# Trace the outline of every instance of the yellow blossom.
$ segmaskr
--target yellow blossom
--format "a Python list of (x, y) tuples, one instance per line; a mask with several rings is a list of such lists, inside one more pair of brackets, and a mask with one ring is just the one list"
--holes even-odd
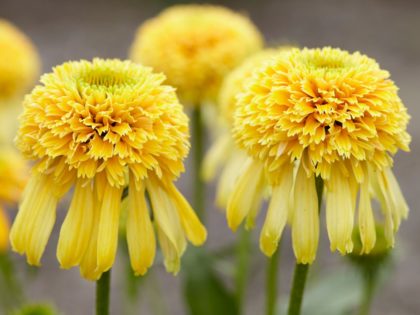
[(9, 222), (4, 206), (9, 205), (14, 206), (18, 202), (27, 179), (27, 167), (25, 162), (19, 154), (13, 150), (4, 146), (0, 147), (0, 253), (5, 251), (8, 247), (9, 231)]
[[(61, 227), (56, 256), (64, 269), (79, 265), (84, 278), (95, 280), (112, 267), (116, 254), (122, 191), (128, 185), (129, 190), (126, 234), (131, 263), (135, 274), (144, 274), (153, 263), (156, 245), (155, 234), (156, 229), (164, 256), (167, 270), (176, 274), (180, 266), (180, 259), (186, 247), (186, 238), (196, 245), (202, 244), (206, 238), (206, 231), (187, 202), (172, 183), (184, 169), (183, 161), (189, 150), (188, 131), (188, 120), (176, 96), (174, 88), (161, 84), (165, 79), (165, 75), (153, 73), (151, 69), (128, 61), (95, 59), (91, 61), (68, 62), (56, 67), (41, 78), (42, 85), (37, 86), (25, 100), (16, 144), (27, 158), (36, 161), (17, 216), (11, 231), (11, 243), (14, 250), (27, 256), (29, 264), (38, 265), (54, 224), (57, 204), (70, 187), (74, 186), (74, 191), (67, 215)], [(147, 191), (151, 200), (151, 210), (144, 197)]]
[[(221, 87), (218, 100), (218, 105), (220, 113), (220, 126), (218, 134), (214, 143), (209, 150), (203, 162), (203, 176), (205, 180), (209, 180), (213, 179), (218, 168), (223, 167), (220, 176), (217, 188), (216, 203), (220, 208), (226, 208), (228, 198), (231, 192), (237, 177), (247, 158), (243, 150), (239, 150), (235, 144), (230, 131), (233, 121), (233, 116), (236, 104), (237, 95), (243, 92), (246, 83), (255, 71), (272, 57), (286, 52), (292, 48), (288, 46), (281, 46), (278, 48), (269, 48), (258, 52), (245, 59), (245, 61), (226, 76)], [(253, 226), (252, 219), (248, 221), (248, 225)]]
[(239, 64), (248, 56), (261, 48), (263, 41), (262, 36), (250, 20), (246, 17), (223, 7), (207, 5), (178, 5), (165, 10), (156, 17), (144, 23), (139, 29), (132, 47), (130, 55), (133, 60), (151, 66), (156, 70), (164, 72), (168, 78), (168, 83), (176, 87), (180, 97), (186, 105), (196, 106), (205, 102), (212, 102), (216, 100), (221, 83), (225, 75)]
[(352, 233), (356, 214), (364, 253), (369, 253), (375, 245), (375, 221), (380, 219), (372, 210), (371, 197), (377, 198), (381, 204), (385, 225), (385, 234), (388, 246), (394, 246), (394, 236), (402, 219), (408, 215), (408, 208), (391, 168), (394, 154), (400, 149), (408, 151), (410, 138), (406, 130), (409, 119), (406, 109), (397, 94), (397, 88), (386, 71), (382, 70), (374, 60), (364, 55), (327, 47), (320, 49), (294, 49), (288, 53), (276, 56), (259, 69), (246, 84), (245, 91), (239, 95), (235, 112), (233, 133), (237, 143), (249, 155), (249, 161), (238, 179), (228, 205), (227, 216), (229, 225), (234, 231), (248, 214), (251, 207), (243, 200), (258, 199), (260, 189), (255, 186), (256, 178), (263, 176), (273, 192), (260, 239), (260, 246), (263, 252), (269, 256), (274, 253), (286, 222), (291, 225), (294, 250), (298, 263), (312, 263), (316, 255), (319, 231), (318, 199), (315, 189), (315, 177), (319, 176), (325, 182), (327, 229), (332, 250), (345, 254), (353, 251)]
[(23, 94), (28, 87), (35, 81), (39, 71), (39, 57), (31, 41), (19, 30), (7, 21), (0, 19), (0, 101), (12, 98), (19, 94)]

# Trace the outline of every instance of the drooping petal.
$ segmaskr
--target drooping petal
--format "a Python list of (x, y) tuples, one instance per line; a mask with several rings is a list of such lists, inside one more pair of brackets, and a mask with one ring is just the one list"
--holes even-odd
[(121, 207), (121, 202), (122, 188), (106, 185), (104, 194), (100, 211), (97, 246), (97, 266), (98, 270), (104, 272), (110, 269), (114, 263), (118, 241), (118, 235), (119, 219)]
[(376, 241), (376, 237), (375, 220), (372, 209), (370, 197), (368, 176), (366, 175), (363, 182), (362, 181), (360, 189), (359, 208), (358, 210), (359, 214), (359, 229), (360, 237), (362, 244), (362, 250), (360, 254), (367, 254), (374, 248)]
[(62, 225), (57, 250), (57, 257), (61, 265), (61, 267), (66, 269), (78, 265), (82, 259), (88, 246), (90, 237), (92, 233), (94, 212), (93, 207), (93, 187), (91, 181), (87, 181), (83, 179), (79, 179), (76, 184), (74, 193), (68, 213)]
[(327, 191), (326, 204), (326, 217), (328, 234), (330, 241), (331, 252), (337, 250), (342, 254), (350, 253), (353, 249), (352, 234), (354, 222), (354, 207), (353, 195), (350, 184), (350, 180), (341, 173), (339, 168), (332, 167), (330, 177), (326, 184)]
[(128, 211), (126, 227), (127, 231), (127, 241), (131, 265), (136, 275), (144, 275), (153, 263), (156, 250), (156, 244), (154, 228), (150, 218), (149, 212), (145, 198), (145, 187), (143, 183), (136, 184), (132, 174), (130, 177), (128, 201)]
[(191, 243), (196, 246), (202, 245), (205, 241), (207, 237), (207, 232), (204, 226), (200, 221), (194, 210), (193, 210), (188, 202), (184, 197), (177, 189), (173, 183), (168, 183), (168, 192), (175, 203), (181, 223), (181, 224), (186, 236)]
[(204, 180), (209, 181), (213, 179), (218, 169), (229, 156), (229, 153), (232, 149), (233, 143), (230, 133), (227, 133), (217, 139), (206, 155), (203, 161), (202, 176)]
[(293, 182), (293, 164), (287, 163), (279, 180), (277, 185), (272, 188), (272, 196), (269, 204), (266, 218), (260, 236), (260, 247), (264, 254), (270, 257), (273, 255), (277, 248), (279, 240), (287, 221), (288, 214), (290, 207), (289, 198)]
[(294, 192), (294, 206), (292, 222), (292, 239), (294, 252), (298, 263), (305, 264), (311, 264), (315, 259), (318, 246), (319, 236), (319, 217), (318, 200), (315, 185), (315, 179), (313, 173), (309, 178), (307, 175), (301, 163), (296, 176)]
[(10, 238), (13, 249), (21, 254), (26, 253), (28, 263), (32, 265), (39, 265), (42, 255), (44, 251), (56, 219), (56, 208), (59, 199), (54, 192), (57, 185), (46, 175), (33, 175), (24, 193), (24, 198), (17, 216), (11, 230)]
[(164, 254), (165, 264), (168, 271), (175, 273), (179, 270), (175, 268), (176, 264), (179, 260), (186, 248), (186, 241), (177, 210), (174, 204), (167, 193), (159, 182), (155, 179), (150, 179), (145, 183), (151, 200), (153, 213), (158, 232), (159, 241)]
[(235, 231), (250, 211), (256, 194), (261, 193), (258, 188), (260, 187), (263, 174), (263, 165), (260, 163), (249, 159), (243, 173), (238, 179), (236, 185), (228, 202), (227, 213), (227, 219), (229, 227), (234, 231)]

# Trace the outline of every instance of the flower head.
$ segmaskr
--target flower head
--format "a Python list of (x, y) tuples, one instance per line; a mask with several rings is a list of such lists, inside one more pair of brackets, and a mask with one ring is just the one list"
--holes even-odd
[(1, 145), (0, 150), (0, 253), (5, 251), (8, 247), (9, 231), (9, 220), (3, 207), (6, 205), (16, 205), (19, 200), (27, 179), (27, 166), (24, 160), (18, 153), (11, 149)]
[[(300, 263), (310, 263), (315, 259), (319, 232), (318, 202), (315, 187), (315, 176), (322, 178), (325, 182), (327, 227), (332, 250), (338, 250), (343, 254), (351, 252), (353, 247), (352, 238), (353, 224), (358, 195), (358, 215), (360, 235), (366, 254), (372, 249), (375, 243), (375, 217), (372, 211), (370, 189), (381, 203), (385, 221), (385, 232), (389, 246), (393, 245), (394, 237), (402, 218), (407, 216), (408, 209), (395, 178), (391, 171), (392, 157), (398, 149), (407, 150), (410, 138), (406, 131), (409, 116), (397, 93), (397, 87), (389, 78), (389, 73), (381, 69), (374, 60), (359, 53), (352, 53), (327, 47), (322, 49), (295, 49), (288, 53), (274, 58), (259, 69), (247, 83), (245, 92), (238, 97), (233, 131), (238, 145), (249, 154), (251, 161), (237, 182), (237, 187), (231, 197), (227, 212), (229, 224), (234, 230), (248, 213), (247, 199), (258, 198), (258, 186), (254, 178), (263, 177), (272, 188), (272, 195), (260, 241), (261, 249), (269, 256), (275, 251), (284, 226), (288, 221), (291, 225), (295, 255)], [(252, 177), (254, 185), (247, 184)]]
[(7, 21), (0, 19), (0, 103), (7, 100), (23, 94), (35, 80), (38, 74), (40, 66), (37, 52), (30, 40), (19, 30)]
[(215, 102), (219, 89), (224, 76), (248, 56), (261, 48), (263, 41), (260, 33), (248, 18), (222, 7), (206, 5), (177, 5), (166, 10), (156, 17), (148, 21), (140, 27), (131, 50), (131, 58), (165, 73), (168, 78), (168, 83), (176, 87), (181, 99), (187, 104), (194, 105), (208, 101)]
[[(155, 226), (168, 270), (176, 274), (179, 268), (179, 260), (186, 246), (186, 238), (196, 245), (203, 243), (206, 237), (206, 231), (187, 202), (172, 183), (184, 169), (183, 160), (188, 152), (188, 121), (172, 87), (161, 84), (165, 79), (165, 75), (153, 73), (151, 69), (128, 61), (95, 59), (91, 61), (68, 62), (54, 68), (52, 73), (45, 74), (41, 79), (42, 85), (38, 86), (26, 97), (16, 144), (25, 156), (37, 162), (33, 169), (33, 174), (26, 188), (23, 202), (11, 232), (12, 247), (20, 253), (27, 253), (28, 263), (38, 265), (55, 220), (55, 213), (58, 201), (71, 187), (75, 187), (72, 202), (61, 229), (57, 252), (57, 257), (64, 269), (79, 265), (83, 276), (89, 279), (96, 279), (113, 265), (117, 246), (118, 227), (123, 189), (128, 185), (127, 239), (132, 266), (136, 274), (144, 274), (153, 262), (155, 251)], [(145, 198), (146, 190), (149, 195), (153, 210), (154, 226)]]

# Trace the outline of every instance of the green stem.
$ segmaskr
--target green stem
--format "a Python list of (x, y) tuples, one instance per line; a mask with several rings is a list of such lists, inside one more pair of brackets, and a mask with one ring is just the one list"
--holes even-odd
[(110, 270), (102, 274), (101, 278), (96, 282), (96, 315), (109, 315), (109, 311), (110, 289), (110, 278), (111, 272)]
[[(309, 269), (309, 264), (302, 264), (296, 263), (293, 277), (292, 290), (291, 288), (290, 298), (289, 302), (288, 315), (300, 315), (307, 276)], [(315, 181), (316, 188), (318, 200), (318, 211), (321, 212), (322, 201), (322, 197), (324, 184), (322, 178), (318, 176)]]
[(377, 278), (375, 272), (371, 272), (373, 273), (365, 273), (364, 278), (364, 284), (362, 301), (360, 306), (359, 315), (369, 315), (375, 291), (376, 285), (376, 280)]
[(299, 315), (301, 311), (301, 305), (302, 303), (304, 290), (306, 282), (307, 275), (309, 268), (309, 264), (296, 264), (295, 267), (293, 278), (292, 290), (291, 292), (288, 313), (288, 315)]
[(194, 191), (194, 195), (193, 199), (195, 210), (202, 221), (204, 218), (204, 208), (205, 204), (204, 191), (204, 183), (201, 177), (201, 167), (204, 154), (204, 128), (202, 122), (201, 111), (200, 106), (196, 106), (193, 110), (192, 115), (192, 136), (193, 164), (194, 168), (193, 172), (194, 180), (193, 179)]
[(239, 235), (240, 238), (237, 244), (237, 248), (236, 252), (237, 256), (236, 271), (236, 295), (237, 309), (241, 315), (243, 307), (243, 302), (245, 297), (248, 278), (250, 261), (251, 239), (251, 233), (243, 227), (242, 228)]
[(278, 264), (279, 260), (280, 244), (276, 251), (272, 257), (268, 258), (268, 263), (266, 277), (266, 315), (274, 315), (276, 311), (276, 306), (277, 290), (278, 284), (277, 286)]
[(0, 290), (2, 293), (0, 296), (0, 311), (1, 307), (7, 312), (14, 308), (23, 304), (25, 299), (22, 286), (18, 278), (14, 267), (13, 262), (7, 252), (3, 253), (0, 253)]

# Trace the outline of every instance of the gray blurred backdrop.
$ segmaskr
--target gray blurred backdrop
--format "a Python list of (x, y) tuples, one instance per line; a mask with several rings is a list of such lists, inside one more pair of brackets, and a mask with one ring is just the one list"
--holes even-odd
[[(244, 0), (240, 1), (223, 1), (219, 3), (248, 14), (262, 31), (269, 43), (291, 43), (311, 47), (329, 45), (343, 48), (352, 51), (358, 50), (378, 60), (382, 67), (390, 71), (393, 79), (400, 88), (400, 95), (412, 117), (409, 130), (413, 137), (410, 153), (399, 153), (396, 158), (395, 171), (411, 209), (410, 217), (401, 227), (397, 244), (399, 252), (395, 269), (385, 288), (381, 290), (375, 302), (373, 315), (407, 315), (420, 314), (420, 216), (418, 212), (420, 167), (418, 161), (420, 149), (419, 137), (420, 133), (419, 79), (420, 75), (420, 1), (396, 0), (311, 1), (273, 0)], [(0, 17), (9, 19), (30, 36), (40, 51), (44, 71), (48, 71), (55, 65), (71, 59), (92, 58), (96, 56), (125, 58), (137, 26), (146, 19), (153, 16), (166, 6), (175, 3), (170, 1), (114, 0), (0, 0)], [(80, 278), (77, 270), (61, 271), (55, 259), (56, 234), (52, 239), (43, 260), (43, 266), (30, 281), (27, 288), (30, 298), (53, 302), (68, 315), (92, 313), (94, 297), (94, 285)], [(169, 310), (168, 314), (179, 315), (186, 314), (179, 288), (180, 279), (166, 274), (161, 266), (153, 268), (152, 282), (156, 285), (156, 278), (163, 293), (157, 297)], [(253, 258), (250, 286), (247, 295), (247, 314), (262, 314), (264, 298), (264, 268), (266, 260), (257, 250)], [(213, 207), (214, 184), (208, 188), (208, 219), (209, 240), (207, 246), (217, 249), (235, 238), (227, 228), (223, 215)], [(325, 274), (343, 264), (343, 259), (337, 254), (330, 254), (325, 237), (325, 229), (322, 229), (323, 236), (317, 264), (314, 268)], [(283, 293), (288, 293), (293, 260), (289, 236), (286, 232), (281, 262), (283, 267), (279, 277)], [(122, 283), (114, 271), (112, 290), (112, 314), (120, 314)], [(151, 292), (139, 295), (142, 311), (138, 314), (150, 314)], [(187, 172), (179, 182), (184, 193), (190, 198), (190, 185)], [(23, 269), (24, 259), (14, 256)], [(62, 209), (58, 222), (64, 217)], [(318, 301), (325, 305), (332, 301)], [(121, 264), (117, 262), (117, 269), (121, 269)]]

